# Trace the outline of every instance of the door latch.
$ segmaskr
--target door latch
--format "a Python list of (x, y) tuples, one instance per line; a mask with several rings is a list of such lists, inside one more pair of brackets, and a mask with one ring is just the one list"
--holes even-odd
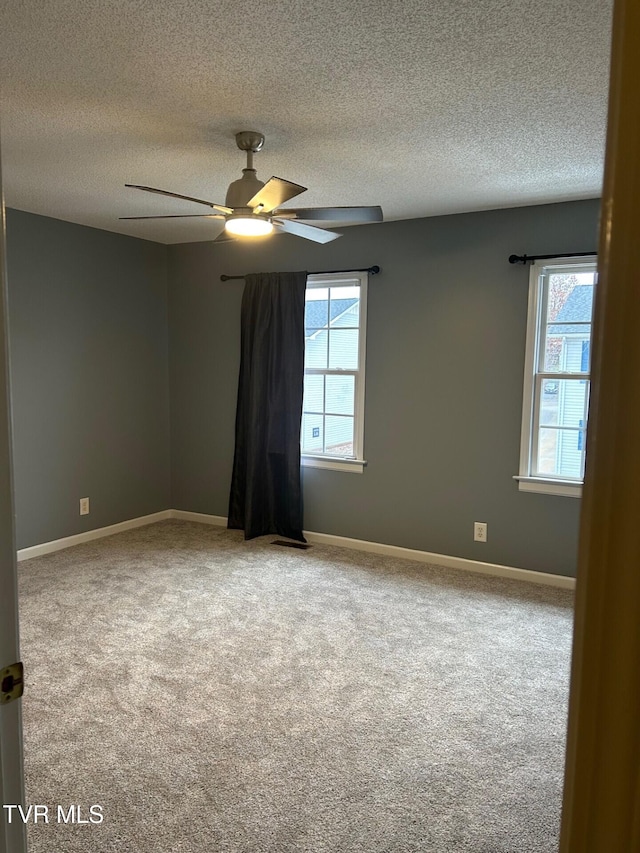
[(24, 668), (22, 662), (18, 662), (0, 670), (0, 704), (6, 704), (22, 696), (24, 688)]

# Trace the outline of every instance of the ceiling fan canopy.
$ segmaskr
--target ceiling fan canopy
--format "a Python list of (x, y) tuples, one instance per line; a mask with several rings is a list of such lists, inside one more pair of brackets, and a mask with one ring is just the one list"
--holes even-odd
[(124, 220), (191, 218), (198, 217), (224, 221), (223, 234), (248, 237), (264, 236), (275, 231), (293, 234), (318, 243), (329, 242), (343, 235), (336, 232), (308, 224), (300, 220), (321, 221), (374, 222), (383, 220), (381, 207), (377, 206), (306, 208), (293, 209), (279, 207), (305, 191), (307, 187), (273, 176), (266, 183), (258, 180), (252, 156), (263, 148), (265, 136), (257, 131), (243, 131), (236, 134), (236, 143), (239, 149), (245, 151), (247, 156), (247, 165), (242, 171), (242, 177), (232, 182), (228, 188), (224, 205), (148, 186), (124, 184), (128, 187), (206, 205), (214, 212), (206, 214), (174, 214), (151, 216), (119, 217)]

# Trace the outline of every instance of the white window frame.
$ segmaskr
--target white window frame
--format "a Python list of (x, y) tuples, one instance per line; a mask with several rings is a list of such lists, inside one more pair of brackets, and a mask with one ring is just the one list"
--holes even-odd
[(317, 454), (301, 453), (301, 466), (327, 469), (353, 473), (362, 473), (367, 463), (364, 458), (364, 423), (365, 389), (366, 338), (367, 296), (368, 272), (349, 272), (308, 275), (307, 288), (335, 287), (341, 284), (353, 286), (356, 282), (360, 288), (358, 369), (321, 369), (305, 368), (305, 375), (332, 375), (353, 375), (355, 384), (354, 417), (354, 457), (333, 456), (326, 454)]
[(544, 373), (539, 370), (544, 322), (546, 315), (546, 291), (544, 287), (545, 271), (562, 272), (564, 267), (567, 271), (582, 267), (592, 267), (597, 261), (595, 254), (577, 257), (538, 261), (532, 264), (530, 272), (526, 347), (525, 361), (519, 474), (513, 478), (518, 481), (520, 491), (532, 492), (573, 497), (581, 497), (583, 480), (562, 477), (551, 478), (532, 474), (536, 469), (537, 438), (539, 427), (539, 412), (536, 403), (536, 384), (549, 379), (556, 380), (582, 378), (590, 381), (590, 373)]

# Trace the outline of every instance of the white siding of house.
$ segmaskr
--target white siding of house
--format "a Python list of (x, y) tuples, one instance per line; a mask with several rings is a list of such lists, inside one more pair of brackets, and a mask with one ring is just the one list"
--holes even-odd
[[(585, 398), (586, 380), (560, 381), (558, 393), (558, 425), (577, 427), (585, 418)], [(582, 460), (584, 448), (584, 435), (580, 440), (580, 432), (560, 430), (558, 435), (556, 470), (559, 475), (578, 478), (582, 477)], [(567, 372), (577, 372), (581, 371), (583, 342), (589, 339), (587, 335), (565, 337), (563, 349), (564, 357), (563, 370)]]

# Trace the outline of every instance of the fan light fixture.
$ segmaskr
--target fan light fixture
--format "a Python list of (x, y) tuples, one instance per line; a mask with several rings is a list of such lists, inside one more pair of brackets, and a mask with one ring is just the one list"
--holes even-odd
[(340, 234), (332, 230), (309, 224), (304, 220), (332, 222), (339, 221), (358, 223), (379, 222), (383, 220), (382, 209), (378, 206), (299, 208), (281, 208), (282, 205), (304, 192), (306, 188), (296, 183), (274, 176), (265, 183), (259, 180), (253, 165), (253, 155), (262, 149), (265, 139), (262, 133), (255, 131), (241, 131), (235, 134), (237, 147), (247, 155), (247, 165), (242, 171), (242, 177), (232, 182), (228, 187), (224, 205), (206, 200), (153, 187), (131, 184), (125, 186), (202, 205), (208, 208), (208, 213), (165, 214), (148, 216), (119, 217), (126, 220), (201, 218), (217, 220), (215, 230), (230, 235), (250, 238), (266, 236), (274, 232), (285, 233), (323, 244), (339, 238)]
[(268, 217), (257, 214), (251, 214), (249, 215), (241, 215), (228, 217), (224, 228), (229, 233), (240, 236), (263, 236), (269, 234), (273, 231), (273, 225), (271, 221)]

